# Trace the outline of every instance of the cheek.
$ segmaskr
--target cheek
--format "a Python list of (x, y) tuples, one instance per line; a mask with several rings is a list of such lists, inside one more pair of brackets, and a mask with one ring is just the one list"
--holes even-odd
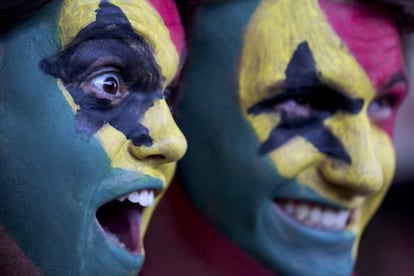
[(367, 224), (375, 213), (378, 208), (391, 185), (395, 170), (395, 166), (396, 164), (394, 147), (389, 137), (386, 133), (379, 129), (375, 130), (372, 136), (376, 138), (372, 140), (375, 146), (377, 154), (377, 157), (381, 163), (384, 181), (384, 184), (380, 190), (376, 193), (369, 197), (365, 202), (362, 208), (361, 215), (360, 231), (362, 231)]
[(373, 129), (373, 138), (374, 136), (373, 142), (375, 146), (375, 149), (377, 153), (377, 156), (381, 163), (383, 169), (384, 179), (385, 186), (389, 186), (391, 183), (394, 175), (396, 163), (394, 146), (388, 134), (380, 129)]
[(324, 157), (314, 146), (302, 137), (294, 137), (288, 142), (269, 154), (270, 157), (279, 174), (284, 177), (289, 178), (296, 176), (301, 172)]
[(387, 120), (380, 122), (377, 123), (378, 127), (386, 133), (392, 139), (394, 134), (395, 120), (395, 119), (397, 113), (395, 112), (398, 110), (394, 109)]
[[(247, 117), (247, 120), (253, 128), (258, 138), (260, 143), (264, 142), (268, 137), (275, 125), (278, 125), (280, 121), (280, 115), (279, 115), (275, 112), (265, 114), (257, 115), (248, 115), (244, 109), (244, 116)], [(241, 107), (244, 108), (246, 107)]]
[(159, 169), (165, 177), (166, 181), (163, 184), (167, 186), (164, 188), (167, 188), (170, 184), (173, 177), (175, 173), (176, 166), (176, 162), (172, 162), (174, 163), (169, 163), (161, 165), (159, 168)]

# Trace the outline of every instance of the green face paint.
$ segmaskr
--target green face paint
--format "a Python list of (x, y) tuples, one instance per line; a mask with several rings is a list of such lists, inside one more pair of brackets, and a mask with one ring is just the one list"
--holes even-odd
[[(2, 187), (0, 194), (1, 201), (0, 220), (4, 229), (12, 236), (25, 255), (30, 258), (43, 273), (57, 275), (137, 275), (144, 259), (142, 240), (152, 210), (146, 206), (154, 206), (154, 194), (167, 187), (175, 168), (175, 163), (184, 153), (186, 145), (185, 140), (175, 124), (163, 97), (163, 89), (170, 84), (162, 80), (165, 66), (169, 66), (168, 74), (177, 71), (178, 64), (152, 55), (152, 51), (125, 15), (124, 8), (139, 18), (136, 5), (117, 0), (118, 6), (108, 3), (100, 5), (99, 1), (91, 1), (83, 7), (93, 20), (84, 26), (101, 28), (103, 24), (124, 24), (129, 27), (128, 32), (107, 33), (101, 34), (109, 43), (107, 48), (101, 48), (103, 55), (88, 54), (97, 44), (91, 27), (68, 47), (63, 59), (53, 59), (59, 54), (63, 57), (58, 23), (62, 6), (60, 1), (53, 1), (35, 14), (28, 21), (2, 36), (4, 58), (1, 67), (2, 76), (0, 119), (0, 180)], [(131, 83), (127, 78), (138, 70), (128, 58), (147, 62), (149, 70), (140, 74), (157, 74), (157, 81), (150, 83), (135, 78)], [(145, 1), (137, 1), (154, 13), (153, 18), (157, 19), (161, 33), (160, 37), (168, 36), (168, 31), (154, 9)], [(147, 56), (139, 56), (134, 50), (135, 42), (145, 46)], [(165, 48), (159, 47), (176, 59), (177, 53), (171, 42)], [(107, 23), (98, 20), (109, 12), (115, 13)], [(144, 88), (149, 99), (136, 100)], [(130, 40), (121, 40), (122, 34), (128, 36)], [(46, 71), (45, 61), (52, 63)], [(131, 109), (143, 111), (139, 115)], [(92, 107), (99, 107), (99, 112)], [(170, 81), (174, 76), (168, 75)]]
[[(283, 275), (352, 275), (358, 241), (365, 225), (383, 197), (390, 183), (394, 167), (391, 142), (386, 132), (375, 122), (367, 109), (376, 104), (375, 87), (368, 77), (376, 69), (365, 68), (351, 52), (344, 48), (345, 43), (336, 33), (319, 6), (321, 2), (337, 5), (335, 12), (351, 11), (357, 13), (361, 11), (337, 1), (291, 1), (287, 0), (264, 1), (228, 1), (224, 4), (211, 4), (203, 6), (197, 15), (192, 44), (194, 48), (188, 75), (184, 80), (183, 101), (179, 108), (179, 122), (189, 142), (189, 151), (179, 166), (179, 175), (191, 202), (207, 220), (229, 239), (277, 273)], [(399, 64), (385, 74), (388, 81), (403, 69)], [(391, 34), (388, 41), (398, 41), (394, 25), (390, 24)], [(401, 60), (401, 49), (396, 42), (392, 52)], [(352, 178), (337, 177), (344, 172)], [(366, 43), (365, 47), (374, 47), (375, 43)], [(359, 146), (366, 144), (365, 153)], [(382, 150), (372, 151), (371, 145)], [(392, 112), (396, 111), (397, 105), (392, 107)]]

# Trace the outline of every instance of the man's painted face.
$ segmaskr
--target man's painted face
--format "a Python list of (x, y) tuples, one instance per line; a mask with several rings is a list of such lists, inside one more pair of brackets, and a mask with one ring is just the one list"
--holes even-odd
[[(43, 272), (54, 274), (111, 275), (136, 274), (142, 264), (144, 251), (142, 241), (154, 205), (172, 178), (176, 161), (182, 157), (186, 149), (186, 141), (172, 118), (167, 102), (167, 88), (176, 76), (183, 44), (182, 33), (176, 27), (179, 22), (176, 10), (158, 12), (159, 5), (150, 1), (79, 1), (67, 0), (60, 4), (55, 2), (45, 7), (27, 23), (4, 36), (4, 60), (2, 66), (1, 165), (2, 200), (1, 222), (23, 250)], [(175, 26), (174, 32), (168, 29), (168, 24)], [(173, 1), (165, 3), (173, 8)]]
[[(393, 147), (390, 139), (395, 112), (407, 89), (399, 34), (395, 23), (379, 10), (332, 0), (292, 1), (284, 0), (264, 2), (235, 3), (224, 7), (213, 5), (202, 8), (196, 27), (194, 55), (182, 106), (182, 127), (189, 141), (190, 149), (180, 170), (184, 185), (192, 201), (206, 218), (222, 232), (248, 252), (282, 275), (309, 275), (310, 271), (316, 275), (351, 275), (358, 243), (364, 227), (378, 206), (390, 185), (395, 165)], [(213, 18), (222, 25), (231, 26), (217, 35), (208, 24)], [(219, 60), (210, 65), (202, 65), (208, 60)], [(199, 129), (189, 118), (204, 127)], [(202, 88), (207, 82), (210, 86), (208, 91)], [(224, 50), (220, 45), (225, 45), (229, 50)], [(248, 24), (241, 18), (249, 18)], [(198, 97), (203, 103), (196, 104)], [(199, 76), (209, 76), (208, 80)], [(202, 144), (211, 146), (205, 149)]]

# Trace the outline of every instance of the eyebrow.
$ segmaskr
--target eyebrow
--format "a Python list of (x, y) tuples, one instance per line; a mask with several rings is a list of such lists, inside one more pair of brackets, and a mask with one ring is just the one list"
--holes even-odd
[(380, 87), (378, 91), (378, 95), (381, 95), (385, 93), (396, 84), (404, 84), (408, 86), (410, 84), (406, 75), (403, 71), (399, 71), (393, 75), (387, 82)]
[(273, 94), (279, 90), (285, 91), (283, 93), (277, 94), (268, 98), (263, 99), (249, 108), (247, 112), (256, 115), (265, 112), (270, 112), (275, 105), (288, 100), (304, 98), (308, 100), (312, 103), (312, 107), (318, 110), (324, 110), (333, 113), (339, 110), (348, 112), (352, 114), (358, 113), (361, 109), (363, 105), (363, 100), (351, 98), (332, 83), (325, 80), (317, 69), (313, 55), (308, 43), (305, 41), (298, 45), (292, 56), (292, 57), (285, 70), (286, 80), (269, 87), (267, 91)]
[(320, 110), (327, 111), (333, 113), (339, 110), (354, 114), (358, 113), (361, 109), (363, 105), (363, 100), (358, 98), (352, 98), (342, 92), (331, 84), (322, 82), (316, 82), (309, 85), (301, 86), (300, 82), (296, 83), (298, 87), (285, 87), (286, 85), (282, 82), (268, 88), (267, 90), (272, 93), (279, 90), (283, 90), (285, 92), (264, 99), (255, 104), (248, 109), (248, 113), (255, 115), (271, 111), (274, 106), (289, 100), (303, 98), (311, 101), (311, 107)]

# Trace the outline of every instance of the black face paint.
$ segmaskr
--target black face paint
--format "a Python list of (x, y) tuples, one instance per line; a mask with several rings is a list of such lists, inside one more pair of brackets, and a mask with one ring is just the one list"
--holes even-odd
[(260, 155), (266, 154), (278, 148), (294, 137), (298, 136), (302, 136), (316, 147), (322, 153), (350, 164), (351, 158), (342, 144), (323, 123), (323, 121), (337, 112), (346, 112), (352, 114), (356, 114), (362, 110), (363, 104), (363, 100), (350, 98), (331, 85), (321, 82), (320, 77), (320, 72), (317, 71), (315, 62), (311, 51), (307, 42), (299, 44), (292, 57), (285, 72), (286, 78), (284, 83), (269, 88), (278, 92), (275, 96), (265, 99), (255, 104), (248, 109), (248, 113), (256, 115), (266, 112), (275, 112), (275, 107), (287, 101), (294, 101), (295, 104), (302, 105), (307, 105), (311, 110), (309, 114), (305, 115), (299, 115), (285, 110), (281, 110), (281, 119), (279, 125), (272, 130), (268, 138), (261, 146), (259, 150)]
[[(99, 8), (96, 12), (96, 20), (80, 31), (72, 43), (63, 51), (57, 55), (42, 61), (40, 66), (46, 73), (61, 79), (65, 87), (72, 97), (75, 103), (80, 107), (75, 116), (77, 131), (89, 137), (96, 133), (104, 124), (109, 124), (120, 131), (137, 146), (152, 146), (152, 141), (147, 128), (140, 123), (143, 116), (156, 100), (163, 98), (162, 89), (164, 80), (159, 67), (155, 60), (151, 47), (135, 32), (121, 9), (105, 1), (101, 1)], [(99, 89), (93, 84), (97, 77), (104, 79), (112, 80), (112, 86), (105, 86), (120, 90), (117, 96), (106, 94), (105, 89)]]

